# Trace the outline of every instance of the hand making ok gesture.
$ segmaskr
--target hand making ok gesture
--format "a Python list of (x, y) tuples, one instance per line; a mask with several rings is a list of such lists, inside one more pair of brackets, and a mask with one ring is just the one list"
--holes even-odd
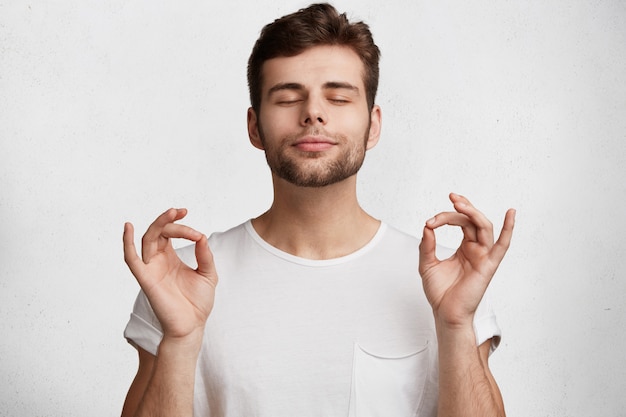
[[(474, 314), (495, 272), (507, 251), (511, 240), (514, 224), (515, 210), (511, 209), (507, 211), (501, 234), (495, 243), (492, 223), (464, 197), (451, 193), (450, 198), (454, 206), (455, 212), (444, 212), (438, 214), (426, 223), (420, 248), (420, 256), (419, 271), (422, 278), (425, 293), (433, 309), (436, 319), (448, 326), (471, 326)], [(434, 230), (443, 225), (460, 226), (463, 231), (463, 239), (458, 249), (448, 260), (437, 260), (435, 253), (436, 242)]]
[[(174, 223), (187, 215), (187, 209), (169, 209), (157, 218), (149, 227), (142, 239), (142, 258), (138, 256), (134, 243), (133, 226), (129, 223), (125, 224), (123, 237), (125, 261), (146, 295), (163, 329), (164, 335), (173, 338), (181, 338), (189, 335), (197, 330), (203, 330), (207, 319), (213, 307), (215, 291), (218, 279), (206, 236), (192, 228)], [(170, 241), (173, 238), (182, 238), (195, 242), (195, 253), (198, 267), (194, 270), (182, 262), (174, 250)]]

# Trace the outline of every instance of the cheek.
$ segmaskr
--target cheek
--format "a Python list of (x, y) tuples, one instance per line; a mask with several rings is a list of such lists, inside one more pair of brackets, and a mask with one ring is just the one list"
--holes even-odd
[(264, 133), (270, 136), (281, 136), (281, 132), (285, 132), (288, 131), (293, 115), (289, 114), (289, 112), (285, 111), (278, 112), (274, 111), (275, 112), (268, 112), (263, 114), (259, 122), (260, 125), (262, 125)]
[(369, 115), (364, 116), (360, 113), (358, 114), (353, 114), (345, 117), (341, 119), (343, 125), (346, 130), (345, 132), (355, 137), (362, 137), (369, 129), (370, 124), (370, 120)]

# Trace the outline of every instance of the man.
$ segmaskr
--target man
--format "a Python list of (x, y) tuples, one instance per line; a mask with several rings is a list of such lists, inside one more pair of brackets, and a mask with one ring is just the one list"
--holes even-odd
[[(515, 211), (507, 212), (503, 229), (495, 245), (491, 223), (462, 196), (450, 194), (455, 211), (440, 213), (426, 223), (421, 243), (366, 214), (356, 199), (356, 175), (367, 151), (378, 143), (381, 126), (381, 109), (375, 105), (379, 52), (365, 23), (351, 23), (328, 4), (318, 4), (284, 17), (265, 27), (250, 56), (248, 74), (252, 106), (248, 111), (248, 131), (251, 144), (264, 151), (273, 177), (274, 199), (267, 213), (208, 240), (204, 234), (176, 222), (186, 215), (185, 209), (170, 209), (157, 218), (143, 237), (140, 259), (134, 246), (132, 224), (124, 225), (124, 258), (142, 288), (124, 335), (139, 350), (139, 368), (124, 405), (122, 416), (435, 416), (504, 416), (503, 401), (488, 366), (488, 356), (499, 340), (499, 330), (490, 309), (481, 300), (510, 243)], [(441, 262), (436, 256), (435, 229), (445, 224), (462, 227), (465, 238), (455, 253)], [(171, 238), (186, 238), (196, 244), (174, 252)]]

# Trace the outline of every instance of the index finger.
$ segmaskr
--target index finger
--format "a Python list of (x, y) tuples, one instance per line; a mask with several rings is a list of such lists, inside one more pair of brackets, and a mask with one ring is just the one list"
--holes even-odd
[(142, 239), (142, 258), (146, 261), (157, 252), (165, 249), (169, 242), (169, 238), (163, 234), (164, 229), (170, 224), (185, 217), (187, 210), (183, 208), (180, 209), (170, 208), (160, 215), (155, 220), (148, 228)]
[(457, 212), (441, 212), (426, 222), (426, 227), (434, 230), (444, 225), (455, 226), (461, 227), (465, 239), (472, 242), (477, 241), (477, 228), (476, 226), (467, 215)]
[(454, 203), (455, 210), (467, 216), (476, 228), (477, 241), (483, 244), (492, 245), (494, 240), (493, 225), (483, 213), (474, 207), (468, 199), (460, 195), (452, 193), (450, 196), (450, 200)]
[(196, 230), (188, 226), (180, 224), (172, 223), (167, 223), (163, 228), (161, 232), (161, 237), (168, 239), (185, 239), (196, 242), (202, 238), (203, 234)]
[(156, 218), (154, 222), (150, 225), (144, 235), (144, 239), (151, 240), (158, 238), (160, 236), (163, 229), (167, 224), (172, 223), (181, 219), (185, 217), (188, 211), (184, 208), (175, 209), (177, 208), (170, 208)]

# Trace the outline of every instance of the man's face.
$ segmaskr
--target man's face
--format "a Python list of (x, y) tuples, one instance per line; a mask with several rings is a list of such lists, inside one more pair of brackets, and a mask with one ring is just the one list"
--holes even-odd
[(295, 57), (280, 57), (266, 61), (263, 66), (263, 84), (260, 116), (251, 109), (248, 114), (248, 129), (252, 144), (265, 151), (268, 164), (274, 175), (295, 185), (309, 187), (320, 187), (339, 182), (356, 174), (362, 165), (366, 150), (374, 146), (378, 139), (380, 127), (380, 110), (376, 105), (370, 113), (368, 109), (363, 78), (363, 65), (358, 56), (349, 48), (334, 46), (321, 46), (308, 49)]

